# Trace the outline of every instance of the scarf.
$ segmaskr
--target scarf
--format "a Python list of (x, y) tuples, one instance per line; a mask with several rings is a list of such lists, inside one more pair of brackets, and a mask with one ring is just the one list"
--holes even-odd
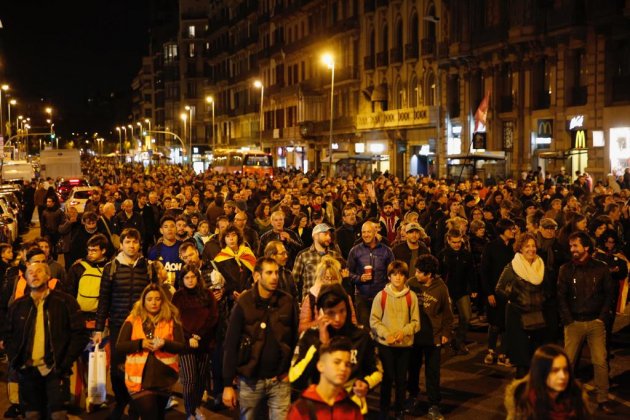
[(233, 258), (238, 263), (239, 267), (243, 265), (251, 271), (253, 272), (256, 262), (256, 258), (250, 248), (242, 244), (236, 253), (230, 248), (226, 247), (220, 251), (217, 255), (214, 260), (216, 262), (220, 262), (228, 260)]
[(511, 264), (516, 274), (524, 280), (534, 285), (540, 285), (543, 280), (545, 269), (543, 261), (538, 255), (533, 264), (530, 264), (520, 252), (517, 252), (514, 257)]

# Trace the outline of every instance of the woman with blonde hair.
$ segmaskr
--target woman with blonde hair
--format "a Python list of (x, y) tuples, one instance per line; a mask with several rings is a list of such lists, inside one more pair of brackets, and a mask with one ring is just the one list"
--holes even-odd
[[(315, 303), (321, 287), (328, 284), (341, 284), (344, 270), (342, 270), (340, 262), (332, 256), (325, 255), (317, 265), (314, 285), (309, 289), (308, 293), (303, 299), (300, 312), (298, 330), (299, 334), (308, 329), (317, 326), (318, 320), (317, 309)], [(357, 325), (355, 310), (350, 296), (349, 296), (352, 320), (353, 324)]]
[(131, 396), (133, 406), (141, 419), (163, 419), (171, 388), (177, 382), (179, 375), (179, 360), (177, 355), (185, 350), (184, 336), (177, 308), (171, 303), (162, 287), (156, 284), (149, 284), (143, 291), (140, 298), (135, 304), (120, 331), (115, 351), (126, 354), (125, 369), (125, 383)]

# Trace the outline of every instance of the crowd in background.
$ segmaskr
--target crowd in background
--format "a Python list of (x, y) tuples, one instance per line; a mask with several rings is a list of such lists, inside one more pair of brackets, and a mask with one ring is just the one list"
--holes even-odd
[[(130, 415), (159, 419), (173, 403), (169, 389), (178, 379), (183, 385), (186, 416), (198, 419), (204, 394), (215, 409), (239, 407), (242, 418), (254, 418), (268, 407), (270, 418), (312, 418), (322, 405), (337, 406), (349, 418), (367, 413), (366, 394), (380, 388), (379, 416), (418, 412), (420, 366), (425, 366), (429, 418), (440, 419), (440, 363), (445, 350), (453, 357), (469, 354), (468, 330), (474, 316), (488, 324), (487, 351), (482, 362), (513, 368), (517, 381), (508, 391), (508, 412), (539, 418), (552, 412), (565, 419), (589, 416), (570, 369), (586, 339), (595, 371), (596, 408), (610, 414), (608, 375), (613, 321), (626, 304), (630, 241), (630, 172), (598, 182), (580, 172), (573, 180), (565, 174), (524, 173), (518, 180), (438, 180), (425, 177), (397, 178), (386, 173), (371, 177), (324, 178), (315, 173), (278, 173), (272, 178), (212, 173), (197, 174), (185, 167), (124, 165), (94, 159), (84, 162), (87, 181), (95, 187), (81, 215), (68, 203), (61, 203), (52, 179), (25, 185), (26, 214), (39, 213), (41, 236), (21, 246), (15, 257), (10, 246), (0, 245), (0, 321), (6, 327), (2, 337), (9, 358), (10, 380), (18, 390), (11, 397), (13, 411), (65, 413), (64, 396), (48, 395), (48, 402), (26, 395), (66, 376), (90, 338), (100, 344), (109, 334), (111, 350), (111, 381), (116, 401), (111, 417), (120, 418), (130, 402)], [(531, 396), (522, 397), (524, 384), (535, 383), (534, 372), (551, 376), (551, 364), (563, 362), (565, 374), (557, 389), (532, 405)], [(73, 297), (52, 323), (58, 334), (44, 328), (43, 318), (52, 319), (40, 302), (64, 301), (68, 293)], [(323, 399), (327, 389), (338, 393)]]

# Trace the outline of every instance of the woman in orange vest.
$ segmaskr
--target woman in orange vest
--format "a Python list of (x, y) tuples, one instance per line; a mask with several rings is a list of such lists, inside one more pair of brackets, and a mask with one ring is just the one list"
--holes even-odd
[(125, 371), (125, 382), (132, 399), (133, 406), (141, 419), (163, 419), (171, 387), (177, 382), (179, 374), (179, 362), (177, 354), (185, 350), (184, 337), (177, 308), (169, 301), (163, 289), (158, 284), (150, 284), (144, 290), (121, 328), (117, 343), (116, 350), (126, 354)]

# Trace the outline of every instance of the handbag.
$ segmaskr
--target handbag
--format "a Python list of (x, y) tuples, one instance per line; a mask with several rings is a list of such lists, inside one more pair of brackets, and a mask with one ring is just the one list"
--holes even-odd
[(121, 243), (120, 242), (120, 236), (117, 234), (112, 234), (107, 221), (101, 215), (101, 219), (108, 233), (112, 246), (118, 251), (120, 248)]
[(540, 329), (546, 326), (542, 311), (535, 311), (531, 312), (522, 312), (521, 317), (522, 326), (525, 331), (531, 331)]

